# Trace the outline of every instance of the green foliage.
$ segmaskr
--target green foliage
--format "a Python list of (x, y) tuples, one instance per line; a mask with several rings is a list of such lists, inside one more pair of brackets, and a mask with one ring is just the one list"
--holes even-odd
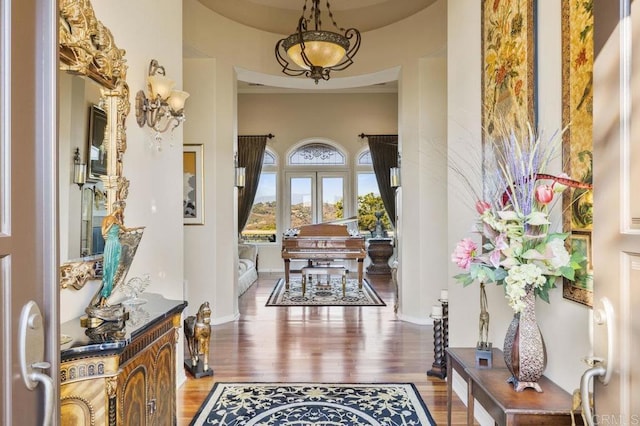
[(392, 229), (391, 223), (386, 212), (381, 196), (369, 193), (358, 197), (358, 226), (360, 230), (374, 230), (376, 225), (377, 220), (375, 213), (382, 210), (384, 213), (382, 220), (385, 229), (388, 230)]

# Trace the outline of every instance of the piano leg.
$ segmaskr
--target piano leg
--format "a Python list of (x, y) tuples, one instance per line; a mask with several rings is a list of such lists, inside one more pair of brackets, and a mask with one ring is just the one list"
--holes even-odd
[(363, 269), (364, 259), (358, 259), (358, 285), (359, 289), (362, 289), (363, 271)]
[(289, 290), (289, 286), (290, 280), (289, 281), (290, 273), (290, 259), (284, 259), (285, 273), (285, 289), (288, 290)]

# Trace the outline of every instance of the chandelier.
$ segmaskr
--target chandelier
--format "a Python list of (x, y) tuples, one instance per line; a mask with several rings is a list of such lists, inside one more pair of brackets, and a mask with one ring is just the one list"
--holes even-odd
[(282, 67), (282, 73), (291, 76), (298, 76), (302, 75), (314, 79), (316, 85), (320, 79), (329, 80), (331, 70), (339, 71), (348, 68), (353, 62), (353, 58), (359, 49), (361, 39), (360, 32), (354, 28), (345, 29), (338, 26), (330, 9), (329, 1), (326, 2), (327, 12), (335, 28), (345, 34), (321, 30), (322, 24), (320, 6), (320, 0), (311, 0), (312, 4), (308, 15), (305, 15), (307, 11), (307, 0), (305, 0), (301, 16), (299, 20), (296, 32), (276, 43), (275, 50), (276, 59)]

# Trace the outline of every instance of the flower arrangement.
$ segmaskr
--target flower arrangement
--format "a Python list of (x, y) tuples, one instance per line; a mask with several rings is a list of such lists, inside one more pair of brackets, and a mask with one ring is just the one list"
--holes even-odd
[(549, 303), (549, 290), (556, 287), (556, 279), (562, 277), (573, 281), (584, 257), (584, 253), (569, 253), (565, 245), (566, 233), (550, 232), (550, 223), (549, 213), (556, 196), (568, 186), (578, 187), (589, 186), (563, 176), (555, 176), (545, 173), (557, 150), (559, 137), (562, 132), (557, 132), (548, 140), (543, 139), (528, 125), (518, 129), (503, 130), (502, 137), (488, 140), (485, 155), (485, 193), (490, 194), (489, 200), (476, 196), (475, 208), (478, 214), (477, 231), (484, 237), (481, 247), (471, 238), (464, 238), (457, 244), (451, 260), (465, 271), (454, 278), (465, 286), (475, 282), (504, 284), (506, 298), (516, 314), (524, 309), (523, 296), (532, 289), (538, 296)]

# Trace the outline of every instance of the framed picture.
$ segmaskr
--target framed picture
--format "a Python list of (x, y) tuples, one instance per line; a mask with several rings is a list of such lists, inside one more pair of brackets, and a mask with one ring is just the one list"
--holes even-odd
[(105, 111), (95, 104), (90, 106), (89, 118), (88, 159), (88, 166), (87, 170), (88, 176), (88, 180), (93, 181), (99, 181), (101, 176), (107, 175), (107, 156), (108, 156), (105, 138), (105, 132), (107, 125), (107, 116)]
[[(593, 117), (592, 111), (593, 97), (592, 83), (594, 54), (592, 0), (578, 1), (562, 0), (562, 120), (565, 131), (563, 135), (563, 169), (572, 179), (592, 184)], [(570, 234), (567, 244), (572, 246), (579, 244), (578, 248), (582, 247), (584, 241), (588, 239), (590, 245), (593, 217), (593, 190), (568, 188), (563, 195), (563, 230)], [(590, 269), (580, 272), (589, 276), (581, 276), (574, 282), (565, 280), (563, 284), (563, 294), (566, 298), (592, 307), (593, 280)], [(589, 248), (585, 253), (588, 257), (587, 265), (591, 265), (591, 253)]]
[(183, 216), (185, 225), (200, 225), (204, 224), (204, 206), (203, 191), (204, 187), (203, 166), (203, 144), (187, 144), (183, 146)]
[(509, 128), (527, 124), (520, 121), (527, 120), (532, 126), (536, 125), (534, 77), (535, 55), (534, 37), (535, 17), (534, 13), (536, 4), (535, 0), (482, 0), (481, 24), (482, 28), (482, 114), (483, 140), (493, 137), (502, 126)]

